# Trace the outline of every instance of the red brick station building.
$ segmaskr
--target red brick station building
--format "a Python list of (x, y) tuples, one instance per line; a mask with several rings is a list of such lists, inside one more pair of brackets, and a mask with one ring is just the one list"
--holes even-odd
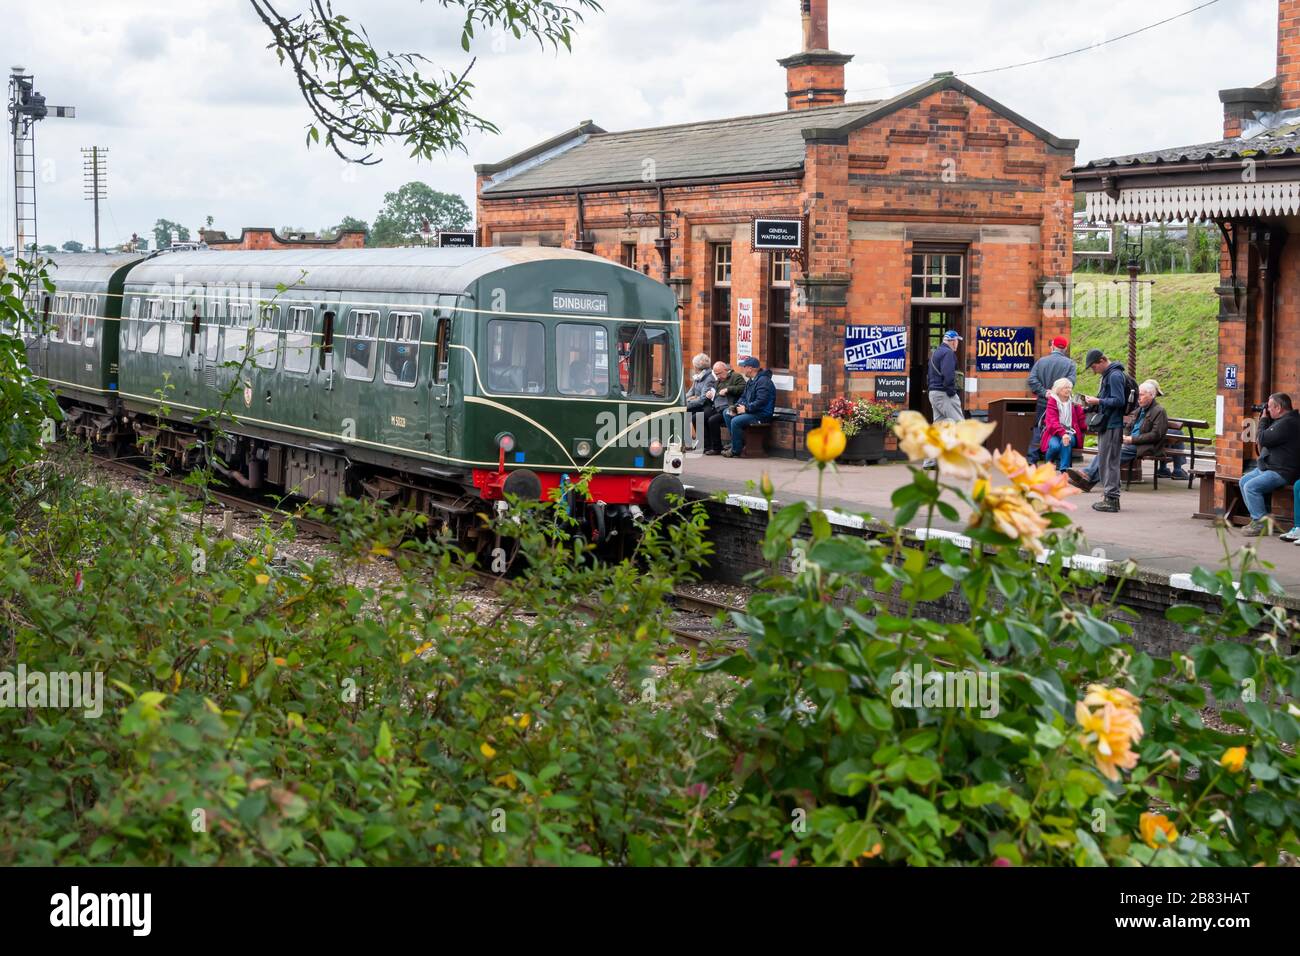
[[(1300, 234), (1300, 197), (1300, 0), (1280, 0), (1275, 76), (1257, 86), (1221, 90), (1224, 120), (1221, 140), (1094, 160), (1072, 171), (1075, 190), (1085, 196), (1089, 217), (1104, 222), (1144, 222), (1213, 220), (1223, 233), (1219, 298), (1219, 374), (1214, 507), (1230, 506), (1237, 496), (1234, 480), (1252, 466), (1258, 454), (1249, 425), (1272, 392), (1287, 391), (1300, 405)], [(1291, 494), (1273, 494), (1274, 513), (1290, 514)]]
[[(930, 351), (947, 328), (961, 332), (967, 409), (985, 410), (996, 397), (1024, 397), (1027, 365), (1069, 326), (1056, 283), (1067, 283), (1072, 261), (1072, 185), (1064, 177), (1074, 164), (1077, 140), (1061, 139), (946, 72), (890, 99), (845, 103), (845, 55), (829, 49), (828, 0), (800, 0), (803, 49), (784, 59), (786, 109), (774, 113), (611, 133), (589, 121), (498, 163), (476, 165), (478, 241), (482, 244), (559, 246), (587, 250), (661, 278), (675, 290), (682, 310), (684, 351), (733, 361), (752, 353), (775, 372), (779, 406), (815, 418), (836, 395), (874, 396), (877, 389), (908, 389), (902, 403), (929, 412), (923, 379)], [(754, 249), (756, 219), (805, 220), (803, 247), (795, 252)]]

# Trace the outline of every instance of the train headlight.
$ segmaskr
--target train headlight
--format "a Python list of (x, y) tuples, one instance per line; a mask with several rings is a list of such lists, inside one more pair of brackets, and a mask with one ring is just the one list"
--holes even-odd
[(515, 444), (515, 438), (510, 432), (501, 432), (496, 437), (496, 442), (500, 450), (507, 453), (513, 451)]
[(586, 439), (580, 439), (575, 442), (574, 448), (576, 455), (580, 458), (588, 458), (592, 455), (593, 449), (593, 445), (591, 441)]
[(657, 457), (662, 454), (664, 448), (663, 444), (659, 439), (655, 439), (650, 444), (648, 448), (649, 454), (653, 457)]

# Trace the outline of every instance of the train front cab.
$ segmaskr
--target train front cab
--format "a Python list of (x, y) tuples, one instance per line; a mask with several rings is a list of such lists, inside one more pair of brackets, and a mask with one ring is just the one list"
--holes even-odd
[[(681, 494), (681, 447), (685, 423), (679, 326), (675, 296), (667, 287), (630, 269), (597, 259), (520, 265), (481, 278), (472, 298), (462, 303), (458, 328), (473, 330), (454, 345), (464, 385), (464, 456), (473, 460), (473, 485), (485, 500), (504, 503), (508, 495), (539, 500), (565, 495), (593, 541), (610, 536), (645, 512), (662, 515)], [(589, 473), (586, 500), (567, 490)]]

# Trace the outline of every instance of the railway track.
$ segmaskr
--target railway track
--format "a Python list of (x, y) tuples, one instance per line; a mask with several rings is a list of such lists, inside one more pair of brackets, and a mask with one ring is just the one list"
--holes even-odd
[[(272, 503), (211, 486), (201, 488), (152, 469), (148, 460), (142, 456), (115, 458), (92, 454), (91, 458), (103, 469), (125, 476), (134, 477), (221, 507), (227, 511), (293, 521), (297, 530), (336, 541), (338, 534), (329, 524), (311, 519)], [(726, 647), (735, 636), (719, 630), (713, 619), (719, 614), (737, 610), (734, 606), (675, 590), (671, 599), (675, 619), (665, 626), (679, 644), (694, 650)], [(475, 571), (475, 579), (486, 589), (500, 592), (505, 580), (502, 576), (483, 571)], [(594, 617), (600, 612), (593, 603), (581, 602), (576, 608)]]

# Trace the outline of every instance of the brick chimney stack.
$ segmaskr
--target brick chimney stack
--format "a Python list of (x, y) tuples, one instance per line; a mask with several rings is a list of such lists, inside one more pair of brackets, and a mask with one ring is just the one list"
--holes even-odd
[[(799, 0), (803, 35), (803, 47), (801, 52), (777, 61), (786, 69), (788, 108), (793, 109), (804, 109), (816, 106), (839, 104), (845, 101), (845, 65), (853, 57), (829, 50), (828, 0)], [(1295, 0), (1296, 5), (1300, 7), (1300, 0)]]
[(1300, 108), (1300, 0), (1279, 0), (1277, 48), (1277, 74), (1278, 108), (1282, 110)]

